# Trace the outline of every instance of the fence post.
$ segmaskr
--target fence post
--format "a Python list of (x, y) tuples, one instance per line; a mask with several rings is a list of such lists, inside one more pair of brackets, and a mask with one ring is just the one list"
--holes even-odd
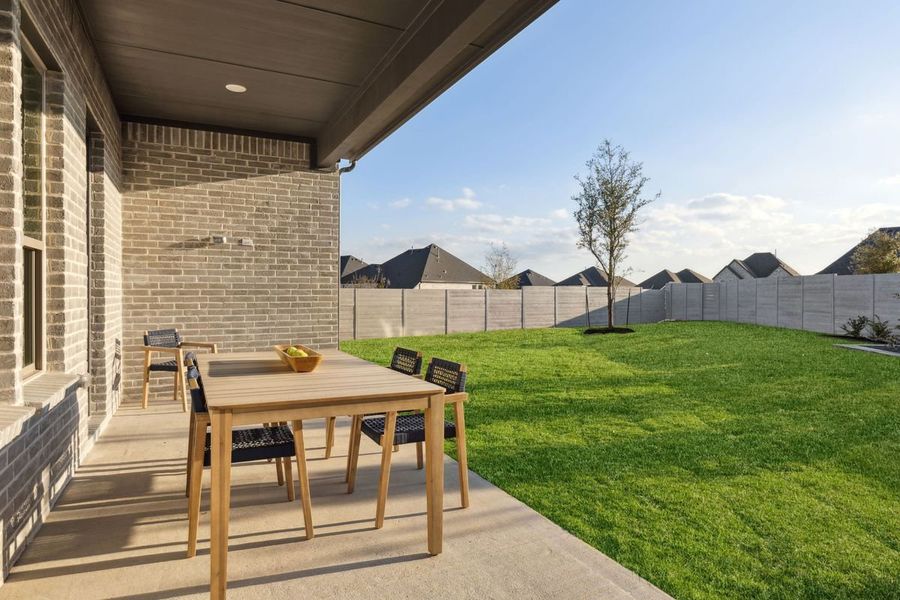
[(405, 321), (406, 311), (406, 289), (401, 289), (401, 337), (406, 335), (406, 325)]
[(489, 295), (489, 289), (484, 287), (484, 331), (487, 332), (488, 330), (488, 317)]
[[(587, 327), (589, 328), (591, 327), (590, 318), (589, 291), (589, 286), (585, 286), (585, 299), (586, 315), (586, 319)], [(609, 311), (609, 306), (608, 309)]]
[(805, 329), (805, 277), (801, 276), (801, 330)]
[(444, 315), (445, 323), (445, 335), (449, 334), (449, 289), (445, 289), (444, 299), (445, 305)]
[(524, 288), (519, 287), (520, 301), (520, 311), (521, 325), (521, 329), (525, 330), (525, 297)]
[(554, 327), (558, 326), (558, 319), (557, 296), (558, 288), (554, 286), (553, 289), (553, 313)]
[(357, 339), (358, 315), (358, 310), (357, 308), (358, 304), (358, 300), (357, 296), (358, 288), (354, 287), (353, 290), (353, 321), (352, 330), (353, 340)]

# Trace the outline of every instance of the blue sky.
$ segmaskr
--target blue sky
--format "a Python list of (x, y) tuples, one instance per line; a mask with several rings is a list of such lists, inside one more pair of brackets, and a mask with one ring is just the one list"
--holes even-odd
[(434, 242), (479, 267), (489, 243), (507, 243), (520, 265), (559, 279), (594, 263), (588, 252), (576, 249), (573, 217), (574, 176), (604, 137), (624, 146), (643, 164), (653, 192), (662, 191), (662, 198), (646, 210), (641, 230), (633, 237), (628, 264), (636, 281), (663, 268), (693, 268), (711, 277), (731, 258), (771, 250), (806, 275), (821, 269), (876, 226), (900, 226), (900, 2), (640, 1), (563, 0), (367, 155), (342, 179), (341, 251), (378, 263), (405, 249)]

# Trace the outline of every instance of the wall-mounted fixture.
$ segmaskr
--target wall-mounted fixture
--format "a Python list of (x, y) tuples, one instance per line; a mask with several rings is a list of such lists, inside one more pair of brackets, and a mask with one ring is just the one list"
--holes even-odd
[(224, 244), (228, 242), (227, 237), (223, 235), (212, 235), (211, 238), (211, 242), (214, 244)]
[(254, 244), (252, 239), (250, 238), (240, 238), (240, 245), (243, 246), (251, 246), (251, 248)]
[(243, 93), (247, 91), (246, 86), (236, 83), (229, 83), (225, 85), (226, 90), (235, 93)]

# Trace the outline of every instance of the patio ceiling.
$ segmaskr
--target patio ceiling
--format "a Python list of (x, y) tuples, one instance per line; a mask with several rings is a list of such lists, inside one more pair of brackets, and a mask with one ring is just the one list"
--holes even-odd
[[(181, 122), (308, 138), (316, 142), (318, 165), (329, 166), (342, 158), (359, 158), (552, 5), (557, 0), (190, 0), (79, 0), (119, 111), (125, 117)], [(224, 89), (227, 83), (242, 83), (248, 91), (238, 95)]]

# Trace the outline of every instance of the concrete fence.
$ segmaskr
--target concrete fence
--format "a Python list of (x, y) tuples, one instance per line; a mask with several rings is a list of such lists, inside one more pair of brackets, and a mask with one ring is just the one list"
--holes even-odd
[[(604, 326), (607, 320), (607, 290), (602, 287), (529, 287), (518, 290), (466, 290), (341, 288), (340, 293), (340, 339), (358, 339), (531, 328)], [(615, 305), (616, 325), (657, 322), (665, 318), (665, 291), (634, 288), (619, 288)]]
[(874, 314), (896, 326), (900, 321), (900, 300), (895, 296), (900, 290), (900, 274), (838, 276), (824, 275), (746, 280), (700, 284), (668, 284), (665, 289), (666, 318), (678, 320), (719, 320), (751, 323), (834, 334), (842, 334), (841, 326), (850, 318), (862, 315), (871, 318)]

